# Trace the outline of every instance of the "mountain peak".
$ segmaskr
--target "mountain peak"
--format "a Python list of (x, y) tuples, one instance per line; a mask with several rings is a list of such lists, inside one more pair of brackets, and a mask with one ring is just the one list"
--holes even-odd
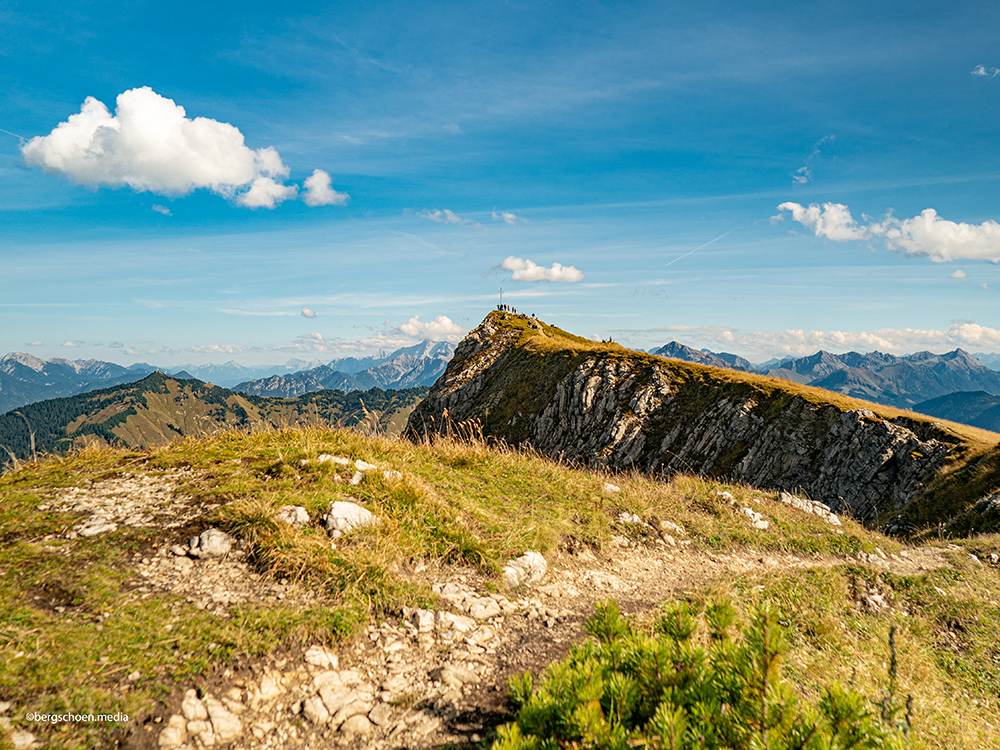
[(7, 363), (13, 363), (20, 364), (37, 372), (43, 371), (47, 362), (31, 354), (19, 352), (13, 352), (5, 355), (0, 359), (0, 364)]

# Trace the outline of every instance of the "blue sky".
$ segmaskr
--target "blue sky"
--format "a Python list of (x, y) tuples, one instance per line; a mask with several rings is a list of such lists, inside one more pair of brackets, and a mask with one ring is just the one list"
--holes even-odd
[(755, 359), (817, 351), (999, 350), (1000, 163), (998, 11), (988, 3), (665, 3), (512, 2), (454, 3), (296, 3), (294, 13), (261, 3), (53, 3), (0, 2), (0, 260), (0, 352), (171, 364), (234, 360), (248, 364), (332, 358), (429, 338), (457, 340), (493, 307), (501, 284), (508, 302), (574, 332), (646, 349), (674, 339)]

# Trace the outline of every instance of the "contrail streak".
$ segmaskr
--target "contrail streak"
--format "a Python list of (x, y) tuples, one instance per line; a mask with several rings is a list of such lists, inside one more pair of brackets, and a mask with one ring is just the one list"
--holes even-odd
[(710, 241), (679, 257), (665, 264), (665, 267), (670, 265), (682, 259), (687, 257), (697, 251), (723, 238), (732, 232), (734, 230), (730, 230), (722, 235)]
[(28, 139), (24, 137), (10, 131), (0, 128), (0, 132), (2, 132), (17, 137), (22, 140), (28, 140)]

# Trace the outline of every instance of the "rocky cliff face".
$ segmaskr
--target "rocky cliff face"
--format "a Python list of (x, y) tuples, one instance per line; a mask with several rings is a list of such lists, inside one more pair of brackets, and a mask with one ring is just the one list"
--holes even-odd
[(410, 417), (407, 430), (413, 438), (448, 431), (454, 424), (477, 419), (486, 434), (514, 444), (527, 444), (544, 453), (574, 463), (655, 473), (687, 472), (728, 478), (762, 487), (806, 492), (811, 498), (870, 523), (907, 506), (941, 470), (970, 452), (960, 436), (942, 424), (903, 416), (880, 416), (864, 404), (772, 379), (667, 360), (573, 337), (537, 321), (492, 312), (459, 346), (446, 372)]

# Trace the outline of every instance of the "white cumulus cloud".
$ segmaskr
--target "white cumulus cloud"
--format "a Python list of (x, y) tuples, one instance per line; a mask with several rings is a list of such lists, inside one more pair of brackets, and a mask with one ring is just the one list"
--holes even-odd
[(902, 251), (909, 255), (923, 256), (937, 262), (949, 261), (960, 258), (976, 260), (1000, 261), (1000, 223), (989, 220), (979, 225), (952, 222), (941, 218), (934, 209), (928, 208), (915, 217), (900, 221), (890, 216), (880, 224), (871, 226), (874, 233), (883, 235), (887, 248)]
[(303, 183), (304, 191), (302, 199), (308, 206), (313, 207), (331, 205), (343, 206), (349, 201), (349, 194), (339, 192), (332, 188), (332, 181), (330, 175), (325, 171), (317, 169)]
[[(865, 240), (880, 236), (889, 250), (900, 251), (908, 255), (926, 257), (936, 262), (942, 262), (963, 259), (1000, 262), (1000, 224), (990, 219), (978, 225), (943, 220), (932, 207), (924, 210), (917, 216), (901, 220), (889, 214), (880, 221), (870, 221), (865, 225), (857, 224), (846, 205), (833, 203), (815, 204), (805, 207), (797, 203), (787, 202), (778, 206), (778, 211), (789, 211), (793, 218), (816, 235), (837, 241)], [(781, 212), (771, 220), (780, 221), (785, 216)]]
[[(835, 241), (858, 240), (868, 239), (871, 235), (870, 228), (858, 225), (846, 205), (829, 202), (821, 205), (815, 204), (805, 207), (795, 202), (785, 202), (778, 206), (778, 211), (789, 211), (792, 215), (793, 219), (812, 231), (818, 237), (822, 236)], [(773, 219), (780, 220), (784, 216), (780, 214)]]
[(493, 268), (501, 268), (512, 272), (512, 281), (536, 282), (540, 281), (557, 282), (579, 282), (585, 278), (585, 274), (572, 266), (564, 266), (559, 263), (555, 263), (550, 267), (540, 266), (529, 259), (523, 259), (513, 256), (509, 256), (500, 264)]
[(960, 279), (965, 279), (968, 275), (963, 271), (959, 269), (949, 275), (949, 278)]
[(92, 96), (86, 99), (79, 113), (71, 116), (48, 135), (33, 138), (21, 147), (26, 164), (64, 176), (78, 184), (89, 186), (130, 187), (135, 191), (166, 195), (186, 195), (196, 189), (204, 188), (227, 198), (235, 197), (241, 206), (273, 208), (279, 202), (294, 197), (297, 188), (280, 183), (290, 174), (277, 151), (271, 147), (253, 150), (245, 146), (243, 134), (233, 125), (202, 117), (188, 118), (184, 108), (146, 87), (125, 91), (117, 97), (115, 115), (111, 114), (106, 105)]
[(311, 319), (316, 317), (317, 313), (313, 310), (306, 306), (304, 306), (301, 311), (300, 316)]
[(249, 208), (272, 208), (279, 203), (296, 197), (297, 189), (296, 185), (284, 185), (269, 177), (262, 176), (253, 180), (248, 190), (239, 194), (236, 200), (239, 205)]
[(412, 338), (427, 340), (445, 340), (453, 342), (457, 342), (468, 332), (456, 324), (447, 316), (439, 315), (432, 321), (422, 323), (416, 315), (397, 327), (398, 331), (403, 334)]

